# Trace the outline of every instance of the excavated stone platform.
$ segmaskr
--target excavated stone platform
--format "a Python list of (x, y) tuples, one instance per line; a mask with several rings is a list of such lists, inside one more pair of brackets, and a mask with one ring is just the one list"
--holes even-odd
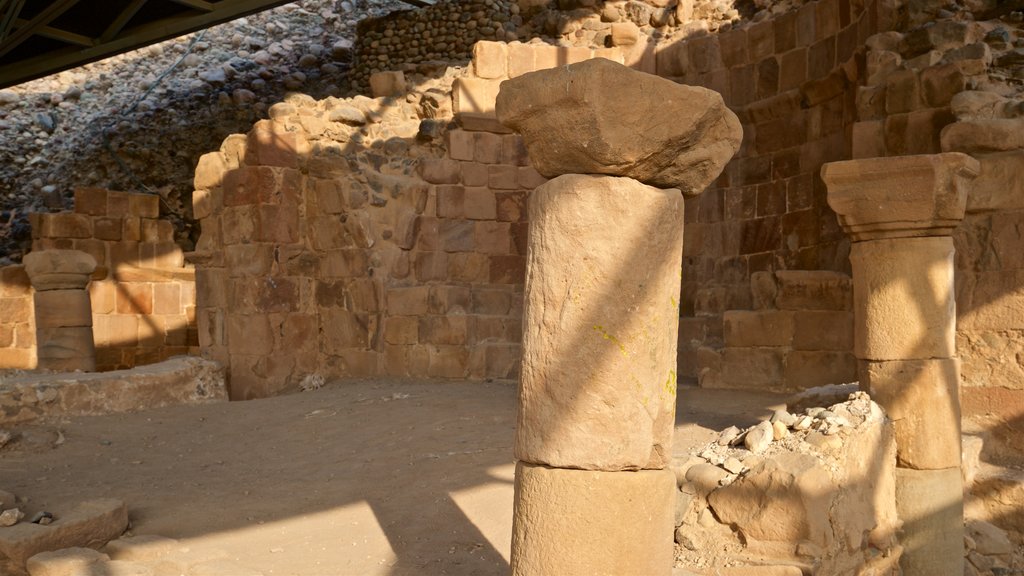
[[(117, 498), (127, 506), (131, 530), (93, 555), (80, 550), (36, 560), (37, 565), (64, 561), (86, 563), (99, 574), (141, 565), (154, 569), (162, 562), (184, 574), (222, 567), (224, 574), (279, 575), (507, 575), (511, 528), (514, 464), (511, 451), (515, 418), (515, 386), (511, 383), (451, 383), (396, 381), (331, 382), (318, 390), (261, 400), (172, 406), (140, 412), (64, 418), (11, 429), (17, 436), (0, 450), (0, 489), (15, 494), (26, 521), (41, 511), (51, 512), (58, 521), (86, 500)], [(683, 459), (719, 437), (720, 431), (733, 425), (745, 429), (769, 418), (786, 404), (786, 395), (680, 387), (673, 456)], [(798, 574), (783, 567), (758, 571), (723, 566), (723, 575)], [(25, 574), (0, 562), (1, 574)], [(680, 566), (675, 574), (690, 574)]]

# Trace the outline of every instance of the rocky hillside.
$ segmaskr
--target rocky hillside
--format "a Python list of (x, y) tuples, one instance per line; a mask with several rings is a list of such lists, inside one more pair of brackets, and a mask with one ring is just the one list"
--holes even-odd
[(163, 200), (162, 212), (176, 222), (179, 241), (188, 249), (196, 235), (187, 216), (192, 174), (199, 156), (218, 147), (227, 134), (244, 132), (288, 91), (299, 91), (318, 97), (348, 92), (347, 72), (358, 21), (409, 6), (393, 0), (302, 0), (295, 3), (18, 86), (0, 92), (0, 265), (20, 258), (29, 232), (25, 213), (68, 208), (75, 186), (100, 186), (119, 190), (156, 192)]

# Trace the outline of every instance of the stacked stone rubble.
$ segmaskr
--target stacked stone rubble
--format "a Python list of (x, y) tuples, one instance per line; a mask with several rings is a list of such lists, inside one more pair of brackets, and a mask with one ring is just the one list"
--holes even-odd
[(949, 154), (856, 160), (827, 164), (821, 175), (829, 187), (829, 202), (852, 241), (851, 260), (853, 271), (855, 328), (854, 353), (858, 357), (861, 386), (872, 394), (894, 422), (897, 447), (896, 502), (903, 528), (901, 542), (906, 550), (901, 565), (907, 576), (963, 572), (963, 487), (961, 471), (959, 360), (956, 356), (953, 245), (951, 233), (963, 217), (969, 183), (978, 173), (978, 162), (963, 154)]
[[(675, 477), (665, 468), (671, 453), (676, 381), (675, 359), (683, 225), (683, 197), (678, 189), (661, 189), (621, 175), (630, 174), (662, 183), (666, 177), (698, 194), (739, 145), (739, 126), (715, 94), (649, 77), (602, 58), (526, 75), (504, 82), (497, 98), (496, 115), (503, 124), (522, 133), (534, 164), (551, 180), (534, 190), (529, 199), (531, 229), (528, 242), (523, 329), (523, 352), (515, 450), (517, 460), (511, 565), (513, 574), (671, 573), (671, 528)], [(633, 115), (656, 117), (655, 107), (674, 110), (684, 102), (707, 102), (695, 114), (711, 118), (698, 129), (682, 121), (661, 140), (626, 135)], [(663, 167), (645, 171), (640, 158), (696, 142), (712, 159), (689, 170)], [(626, 104), (635, 110), (603, 119), (606, 126), (578, 120)], [(685, 164), (689, 156), (684, 152), (673, 156)]]

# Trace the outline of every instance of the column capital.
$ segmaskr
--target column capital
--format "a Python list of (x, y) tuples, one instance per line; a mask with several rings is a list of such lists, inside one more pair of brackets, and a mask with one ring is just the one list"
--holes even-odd
[(821, 176), (828, 189), (827, 197), (829, 205), (837, 214), (840, 224), (853, 241), (892, 238), (950, 235), (964, 217), (969, 182), (977, 176), (980, 168), (977, 160), (963, 153), (943, 153), (939, 154), (872, 158), (827, 163), (822, 167)]
[(38, 291), (66, 289), (85, 289), (89, 282), (91, 275), (97, 267), (96, 260), (90, 255), (84, 252), (73, 250), (43, 250), (31, 252), (24, 257), (23, 261), (26, 272), (34, 289)]

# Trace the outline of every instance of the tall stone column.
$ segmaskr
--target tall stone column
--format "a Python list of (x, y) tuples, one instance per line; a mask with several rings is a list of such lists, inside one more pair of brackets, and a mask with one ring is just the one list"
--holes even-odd
[(828, 201), (853, 241), (850, 256), (853, 274), (855, 327), (854, 355), (858, 358), (861, 387), (870, 393), (894, 422), (897, 444), (897, 511), (903, 524), (901, 568), (907, 576), (963, 573), (963, 506), (961, 466), (959, 367), (955, 344), (954, 251), (951, 234), (964, 216), (969, 183), (979, 172), (977, 160), (958, 152), (932, 155), (864, 159), (825, 164), (821, 175), (828, 188)]
[(515, 447), (517, 461), (511, 566), (513, 575), (551, 575), (636, 574), (670, 576), (673, 562), (674, 476), (668, 469), (674, 425), (676, 384), (676, 346), (683, 231), (683, 196), (699, 194), (737, 150), (741, 137), (739, 123), (715, 92), (676, 84), (600, 59), (519, 76), (502, 84), (495, 109), (501, 122), (522, 134), (533, 166), (550, 180), (530, 194), (523, 351)]
[(87, 288), (91, 276), (97, 265), (95, 259), (87, 253), (71, 250), (45, 250), (28, 253), (24, 259), (25, 270), (33, 287), (37, 340), (38, 368), (59, 371), (96, 371), (96, 358), (92, 325), (91, 301)]

